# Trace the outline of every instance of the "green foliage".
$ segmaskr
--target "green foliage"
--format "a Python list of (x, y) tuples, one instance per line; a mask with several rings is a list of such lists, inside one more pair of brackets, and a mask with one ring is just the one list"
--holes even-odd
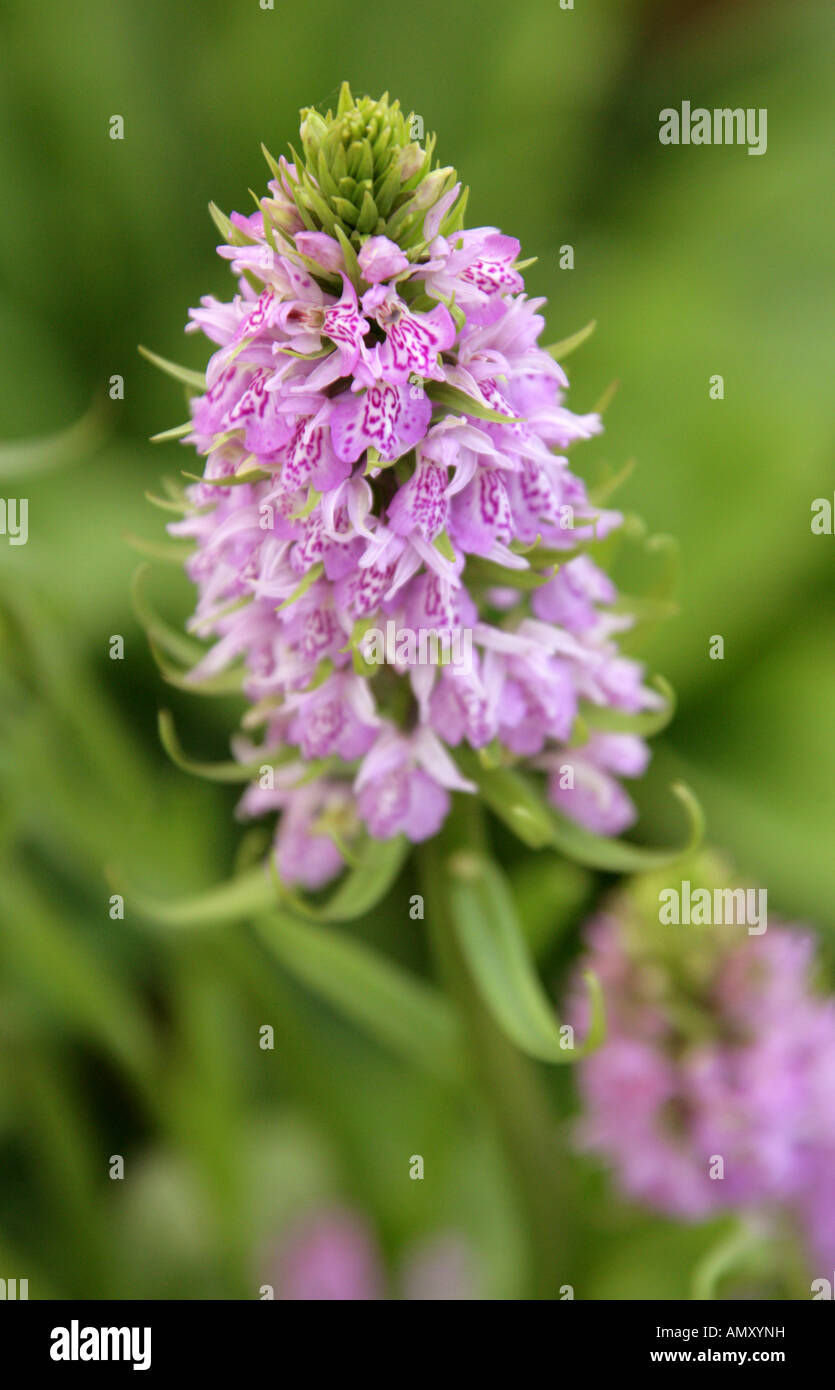
[[(332, 0), (313, 8), (201, 1), (199, 29), (190, 5), (93, 0), (49, 9), (7, 0), (2, 106), (14, 138), (0, 143), (0, 176), (9, 213), (0, 229), (1, 491), (29, 498), (29, 543), (0, 547), (0, 1271), (29, 1277), (31, 1297), (256, 1297), (274, 1248), (298, 1213), (343, 1200), (365, 1211), (394, 1270), (418, 1239), (453, 1228), (472, 1244), (483, 1298), (556, 1297), (561, 1280), (542, 1245), (568, 1252), (578, 1297), (798, 1296), (796, 1275), (774, 1284), (774, 1250), (748, 1249), (726, 1225), (682, 1227), (627, 1208), (584, 1158), (540, 1144), (543, 1126), (572, 1116), (572, 1069), (529, 1064), (506, 1034), (540, 1057), (553, 1046), (555, 974), (577, 955), (579, 930), (613, 873), (629, 872), (681, 835), (668, 785), (684, 779), (706, 806), (711, 835), (743, 872), (766, 883), (774, 909), (834, 929), (831, 538), (809, 534), (810, 501), (832, 494), (827, 362), (830, 189), (820, 178), (821, 110), (829, 76), (824, 4), (690, 7), (609, 0), (563, 12), (551, 0), (485, 1), (480, 10), (431, 3), (387, 12), (379, 43)], [(142, 576), (132, 609), (130, 532), (156, 556), (162, 540), (143, 493), (193, 465), (178, 426), (147, 442), (157, 424), (186, 418), (184, 395), (200, 388), (206, 352), (178, 329), (201, 294), (229, 292), (228, 269), (216, 259), (206, 201), (244, 210), (246, 187), (263, 188), (260, 141), (281, 149), (303, 103), (338, 109), (330, 135), (311, 114), (300, 162), (307, 173), (346, 165), (323, 210), (302, 178), (298, 196), (312, 225), (332, 225), (349, 258), (367, 234), (398, 224), (417, 248), (421, 228), (392, 170), (412, 142), (403, 117), (368, 110), (346, 144), (338, 86), (348, 72), (356, 92), (392, 90), (439, 132), (437, 155), (459, 167), (474, 190), (467, 222), (498, 226), (522, 240), (529, 293), (549, 295), (547, 338), (571, 355), (571, 405), (585, 410), (607, 393), (606, 434), (587, 453), (593, 503), (634, 509), (681, 543), (680, 617), (641, 629), (639, 655), (672, 679), (679, 709), (639, 787), (641, 845), (603, 846), (542, 812), (508, 770), (483, 765), (500, 880), (469, 878), (438, 899), (401, 845), (361, 847), (359, 868), (322, 901), (276, 901), (275, 884), (258, 868), (266, 846), (231, 830), (237, 787), (195, 779), (171, 764), (156, 735), (160, 703), (171, 709), (168, 750), (187, 762), (172, 734), (221, 767), (239, 673), (224, 674), (196, 713), (185, 673), (203, 648), (182, 631), (191, 591), (178, 563)], [(696, 90), (704, 104), (768, 106), (772, 142), (761, 160), (738, 149), (668, 149), (657, 144), (658, 110)], [(456, 945), (462, 995), (480, 966), (486, 1011), (468, 999), (466, 1039), (439, 988), (444, 952), (438, 934)], [(668, 560), (637, 545), (618, 552), (619, 582), (636, 595)], [(185, 364), (167, 381), (136, 355), (139, 340), (160, 347), (151, 360)], [(481, 1058), (505, 1078), (493, 1102), (475, 1078)], [(536, 580), (564, 556), (528, 555)], [(408, 1180), (410, 1154), (426, 1156), (427, 1179)], [(112, 112), (125, 115), (124, 141), (107, 136)], [(725, 375), (725, 399), (709, 399), (708, 377)], [(426, 892), (426, 919), (410, 917), (409, 901)], [(107, 1175), (115, 1153), (127, 1161), (123, 1182)], [(714, 633), (725, 636), (724, 660), (707, 655)], [(124, 637), (125, 660), (110, 660), (111, 636)], [(264, 1024), (275, 1029), (274, 1051), (257, 1045)], [(108, 399), (113, 375), (124, 377), (124, 399)], [(177, 483), (157, 502), (182, 505)], [(461, 845), (481, 865), (485, 844)], [(168, 683), (163, 691), (143, 625)], [(219, 212), (219, 235), (238, 236)], [(576, 268), (559, 265), (570, 242)]]

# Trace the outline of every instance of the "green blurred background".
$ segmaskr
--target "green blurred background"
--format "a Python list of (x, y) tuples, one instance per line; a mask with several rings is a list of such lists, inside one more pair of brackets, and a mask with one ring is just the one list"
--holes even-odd
[[(706, 805), (711, 839), (768, 889), (771, 911), (835, 929), (832, 537), (811, 535), (810, 502), (833, 489), (827, 332), (831, 319), (831, 9), (826, 3), (616, 0), (524, 0), (347, 9), (333, 0), (263, 9), (254, 0), (82, 0), (71, 7), (5, 0), (0, 23), (3, 50), (0, 257), (0, 439), (22, 442), (66, 428), (121, 374), (126, 396), (86, 422), (61, 468), (57, 449), (2, 450), (1, 493), (29, 499), (29, 544), (13, 548), (0, 536), (0, 1276), (30, 1279), (30, 1297), (254, 1297), (293, 1214), (340, 1202), (365, 1213), (390, 1269), (392, 1295), (409, 1253), (441, 1233), (458, 1233), (471, 1248), (477, 1297), (522, 1298), (530, 1289), (525, 1204), (483, 1100), (456, 1097), (362, 1036), (267, 960), (242, 930), (152, 935), (135, 916), (109, 920), (107, 868), (118, 881), (173, 895), (208, 886), (233, 872), (243, 832), (230, 824), (236, 792), (192, 780), (169, 765), (156, 740), (156, 709), (170, 706), (197, 754), (223, 757), (234, 705), (182, 697), (162, 685), (130, 607), (130, 579), (137, 562), (124, 533), (160, 537), (161, 521), (143, 493), (190, 463), (177, 444), (149, 445), (148, 435), (184, 420), (181, 390), (137, 357), (136, 343), (202, 368), (207, 345), (181, 336), (188, 307), (232, 287), (205, 205), (244, 210), (267, 179), (259, 142), (278, 153), (296, 136), (300, 106), (332, 103), (342, 79), (376, 96), (386, 88), (439, 135), (438, 153), (471, 186), (470, 225), (494, 224), (521, 238), (530, 293), (548, 295), (549, 341), (597, 319), (597, 332), (569, 363), (574, 409), (585, 410), (617, 379), (605, 436), (576, 459), (581, 472), (638, 462), (617, 503), (680, 541), (679, 615), (651, 634), (640, 654), (672, 680), (681, 704), (640, 794), (646, 838), (674, 837), (667, 783), (684, 774)], [(687, 1296), (692, 1271), (718, 1233), (663, 1223), (620, 1203), (594, 1168), (572, 1159), (577, 1278), (586, 1297)], [(545, 976), (555, 984), (600, 881), (519, 860), (502, 840)], [(768, 153), (754, 159), (741, 147), (661, 147), (657, 113), (686, 99), (695, 105), (768, 108)], [(408, 920), (406, 886), (356, 931), (413, 970), (426, 968), (423, 924)], [(179, 625), (189, 610), (189, 585), (172, 569), (152, 576), (156, 605)], [(565, 1108), (571, 1081), (539, 1078)], [(408, 1157), (426, 1155), (427, 1179), (409, 1181)], [(275, 1026), (275, 1051), (257, 1048), (261, 1024)], [(125, 1156), (125, 1180), (109, 1179), (110, 1155)], [(125, 660), (109, 660), (111, 635), (125, 637)], [(109, 139), (111, 115), (124, 116), (125, 140)], [(724, 376), (725, 400), (710, 400), (708, 381)], [(708, 658), (712, 635), (725, 638), (724, 660)], [(563, 245), (574, 246), (574, 269), (559, 268)]]

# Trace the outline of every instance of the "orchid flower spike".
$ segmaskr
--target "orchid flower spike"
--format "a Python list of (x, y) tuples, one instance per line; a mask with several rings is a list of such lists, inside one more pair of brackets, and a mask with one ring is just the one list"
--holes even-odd
[[(251, 707), (234, 751), (244, 764), (261, 758), (267, 769), (246, 791), (239, 810), (247, 817), (280, 812), (274, 855), (282, 880), (317, 889), (338, 873), (358, 837), (426, 839), (441, 829), (454, 792), (475, 793), (466, 750), (498, 764), (520, 761), (547, 774), (547, 795), (562, 812), (597, 834), (617, 835), (635, 816), (621, 779), (642, 775), (649, 750), (624, 718), (663, 704), (616, 642), (629, 619), (614, 609), (616, 590), (589, 550), (621, 524), (620, 514), (596, 507), (566, 458), (572, 445), (600, 434), (598, 413), (576, 414), (566, 406), (567, 377), (555, 357), (540, 345), (543, 301), (526, 296), (518, 241), (494, 228), (465, 226), (466, 200), (454, 169), (433, 166), (434, 139), (420, 142), (421, 122), (388, 100), (355, 99), (344, 85), (335, 113), (302, 112), (300, 151), (270, 162), (272, 178), (252, 214), (215, 215), (225, 240), (218, 250), (238, 280), (230, 301), (204, 297), (188, 323), (216, 346), (183, 440), (204, 459), (202, 476), (182, 498), (185, 515), (169, 529), (194, 547), (185, 566), (199, 593), (192, 630), (213, 643), (184, 678), (195, 688), (236, 672)], [(623, 722), (594, 732), (594, 714), (602, 711)]]

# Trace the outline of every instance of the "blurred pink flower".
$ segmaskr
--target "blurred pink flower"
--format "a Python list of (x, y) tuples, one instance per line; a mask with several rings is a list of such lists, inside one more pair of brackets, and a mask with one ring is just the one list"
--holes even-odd
[[(829, 1271), (835, 1261), (835, 997), (818, 995), (811, 985), (816, 945), (811, 931), (769, 921), (767, 934), (726, 936), (737, 928), (664, 927), (663, 931), (681, 933), (674, 947), (657, 950), (659, 922), (641, 918), (627, 892), (589, 925), (586, 934), (588, 952), (581, 965), (596, 972), (604, 989), (609, 1033), (603, 1047), (580, 1063), (577, 1073), (584, 1110), (578, 1133), (582, 1146), (606, 1158), (625, 1193), (673, 1216), (697, 1220), (727, 1209), (787, 1211), (799, 1222), (809, 1248)], [(716, 1156), (723, 1160), (722, 1178), (709, 1176)], [(579, 997), (573, 1016), (582, 1027), (584, 1008)]]
[[(391, 1281), (369, 1219), (353, 1209), (337, 1206), (318, 1209), (289, 1228), (274, 1250), (268, 1276), (278, 1301), (369, 1301), (390, 1299)], [(474, 1276), (472, 1252), (465, 1238), (449, 1230), (423, 1237), (403, 1258), (396, 1281), (404, 1300), (463, 1300), (473, 1298)]]
[(360, 1215), (344, 1207), (320, 1211), (295, 1226), (285, 1238), (278, 1251), (273, 1279), (276, 1299), (294, 1301), (366, 1301), (384, 1298), (384, 1276), (378, 1248), (367, 1224)]

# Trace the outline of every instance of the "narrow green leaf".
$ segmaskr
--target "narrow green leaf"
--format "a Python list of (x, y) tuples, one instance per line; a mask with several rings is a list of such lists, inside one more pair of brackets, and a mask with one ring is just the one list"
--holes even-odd
[(134, 613), (150, 642), (161, 648), (174, 658), (188, 665), (194, 664), (204, 656), (206, 649), (193, 639), (169, 626), (154, 610), (147, 596), (145, 582), (150, 572), (150, 565), (142, 564), (135, 570), (131, 583), (131, 596)]
[(290, 595), (279, 605), (276, 611), (282, 611), (293, 604), (304, 595), (321, 576), (324, 572), (324, 566), (321, 562), (310, 568), (305, 574), (300, 582)]
[(352, 1022), (359, 1025), (383, 1045), (440, 1080), (455, 1084), (464, 1078), (458, 1023), (449, 1005), (435, 990), (343, 932), (299, 922), (286, 914), (273, 912), (256, 920), (255, 927), (261, 939), (283, 966)]
[(347, 273), (355, 289), (358, 289), (362, 279), (356, 252), (340, 224), (335, 223), (335, 235), (342, 249)]
[(115, 889), (120, 892), (130, 904), (132, 913), (148, 923), (165, 927), (186, 928), (214, 926), (245, 919), (262, 912), (275, 904), (276, 890), (266, 866), (262, 864), (247, 873), (200, 893), (171, 901), (144, 896), (119, 883), (117, 871), (111, 870), (108, 876)]
[(592, 320), (580, 330), (545, 349), (552, 357), (559, 361), (566, 357), (580, 346), (592, 335), (596, 327), (596, 320)]
[(455, 750), (455, 758), (465, 775), (477, 784), (483, 798), (492, 811), (529, 847), (539, 849), (552, 842), (552, 825), (549, 811), (538, 789), (512, 768), (488, 766), (470, 749), (462, 746)]
[(274, 767), (298, 757), (297, 750), (290, 748), (265, 749), (258, 758), (246, 763), (241, 763), (233, 760), (219, 763), (208, 763), (191, 759), (183, 751), (179, 743), (172, 715), (169, 711), (161, 710), (158, 716), (158, 725), (160, 740), (167, 754), (176, 765), (190, 774), (214, 781), (234, 783), (250, 781), (259, 775), (264, 766)]
[(180, 425), (154, 435), (150, 437), (150, 442), (156, 443), (161, 442), (166, 442), (182, 438), (189, 434), (193, 429), (193, 422), (189, 421)]
[(623, 840), (606, 838), (589, 831), (555, 811), (551, 812), (553, 824), (551, 843), (569, 857), (588, 866), (615, 873), (635, 873), (665, 867), (695, 852), (704, 835), (704, 816), (697, 798), (685, 783), (677, 782), (671, 785), (671, 791), (683, 806), (687, 816), (687, 836), (680, 846), (660, 849), (636, 845)]
[(323, 904), (315, 904), (279, 880), (272, 857), (246, 874), (201, 893), (178, 900), (164, 901), (129, 893), (133, 909), (145, 920), (168, 926), (206, 926), (250, 916), (282, 903), (284, 909), (294, 917), (301, 928), (311, 923), (326, 924), (352, 920), (373, 909), (394, 881), (409, 845), (404, 836), (388, 842), (365, 841), (358, 854), (356, 867), (347, 874), (337, 888)]
[(367, 837), (356, 852), (356, 865), (347, 873), (328, 899), (323, 904), (315, 905), (300, 899), (293, 905), (308, 920), (324, 922), (343, 922), (353, 920), (371, 911), (390, 889), (400, 871), (410, 846), (406, 837), (399, 836), (390, 840), (380, 841)]
[(308, 489), (308, 495), (306, 500), (299, 510), (291, 514), (290, 521), (302, 520), (306, 518), (310, 515), (321, 498), (321, 494), (311, 486)]
[(483, 998), (503, 1030), (527, 1054), (556, 1065), (573, 1063), (601, 1044), (605, 1035), (603, 999), (599, 983), (591, 974), (584, 975), (590, 992), (591, 1020), (587, 1038), (580, 1047), (574, 1046), (573, 1032), (564, 1032), (535, 970), (522, 929), (518, 922), (511, 894), (501, 871), (487, 856), (468, 850), (455, 853), (447, 864), (450, 886), (450, 907), (458, 941)]
[(644, 738), (654, 737), (668, 726), (674, 715), (676, 707), (676, 696), (672, 687), (661, 675), (657, 675), (649, 682), (665, 699), (665, 706), (659, 710), (651, 710), (630, 714), (589, 704), (582, 704), (581, 716), (591, 731), (631, 733)]
[(255, 245), (256, 241), (242, 230), (234, 226), (229, 219), (217, 206), (214, 202), (209, 202), (209, 211), (212, 218), (221, 235), (228, 244), (235, 246)]
[(205, 677), (198, 681), (191, 679), (189, 671), (178, 670), (165, 658), (156, 642), (149, 637), (150, 650), (160, 672), (167, 683), (178, 689), (195, 695), (220, 697), (241, 694), (243, 682), (247, 673), (242, 665), (231, 667), (213, 676)]
[(433, 381), (426, 386), (426, 394), (432, 402), (457, 413), (465, 413), (473, 417), (502, 424), (522, 423), (519, 418), (502, 414), (480, 403), (458, 388), (446, 384)]
[(704, 835), (704, 817), (697, 799), (683, 782), (672, 783), (671, 790), (683, 806), (687, 816), (687, 834), (683, 844), (677, 847), (657, 849), (599, 835), (585, 829), (548, 805), (537, 785), (516, 769), (485, 767), (472, 750), (460, 748), (455, 751), (456, 760), (467, 777), (476, 782), (487, 805), (530, 848), (539, 848), (550, 845), (578, 863), (610, 872), (629, 873), (664, 867), (695, 851)]
[(593, 407), (593, 412), (600, 415), (604, 415), (615, 396), (620, 384), (618, 380), (614, 380), (609, 384)]
[(290, 191), (297, 211), (306, 229), (310, 231), (319, 230), (304, 201), (304, 193), (298, 182), (290, 181)]
[(225, 478), (217, 479), (208, 479), (183, 470), (183, 476), (191, 481), (205, 486), (221, 488), (232, 487), (255, 483), (269, 478), (273, 475), (269, 471), (258, 468), (251, 468), (242, 472), (238, 472)]
[(470, 188), (465, 186), (459, 198), (446, 215), (441, 225), (440, 234), (445, 238), (449, 239), (462, 229), (469, 199)]
[(631, 457), (619, 471), (608, 477), (604, 477), (596, 484), (588, 489), (589, 501), (596, 507), (602, 507), (620, 487), (628, 480), (635, 468), (636, 460)]
[(756, 1263), (767, 1265), (768, 1243), (762, 1231), (741, 1221), (734, 1229), (725, 1233), (697, 1264), (692, 1276), (692, 1299), (696, 1301), (716, 1301), (721, 1297), (720, 1286), (722, 1280), (728, 1273), (737, 1272)]
[(260, 148), (269, 167), (274, 180), (280, 185), (281, 181), (281, 171), (277, 162), (268, 150), (263, 141)]
[(159, 509), (170, 513), (174, 513), (181, 516), (192, 515), (202, 512), (204, 508), (198, 508), (187, 501), (162, 498), (148, 491), (144, 494), (147, 501)]
[(138, 345), (138, 351), (143, 357), (169, 376), (193, 388), (202, 394), (206, 391), (206, 383), (205, 374), (189, 369), (162, 357), (141, 345)]
[(547, 583), (557, 572), (559, 567), (554, 564), (541, 568), (528, 567), (524, 568), (516, 568), (508, 566), (476, 556), (469, 556), (467, 563), (467, 584), (474, 582), (492, 587), (515, 588), (521, 591), (530, 591)]
[(455, 563), (456, 555), (447, 531), (443, 530), (434, 538), (434, 544), (443, 557), (451, 563)]
[(264, 205), (270, 201), (266, 198), (262, 200), (254, 190), (250, 188), (249, 191), (255, 205), (256, 209), (262, 216), (262, 222), (265, 239), (273, 252), (278, 252), (278, 248), (275, 240), (272, 226), (267, 212)]

